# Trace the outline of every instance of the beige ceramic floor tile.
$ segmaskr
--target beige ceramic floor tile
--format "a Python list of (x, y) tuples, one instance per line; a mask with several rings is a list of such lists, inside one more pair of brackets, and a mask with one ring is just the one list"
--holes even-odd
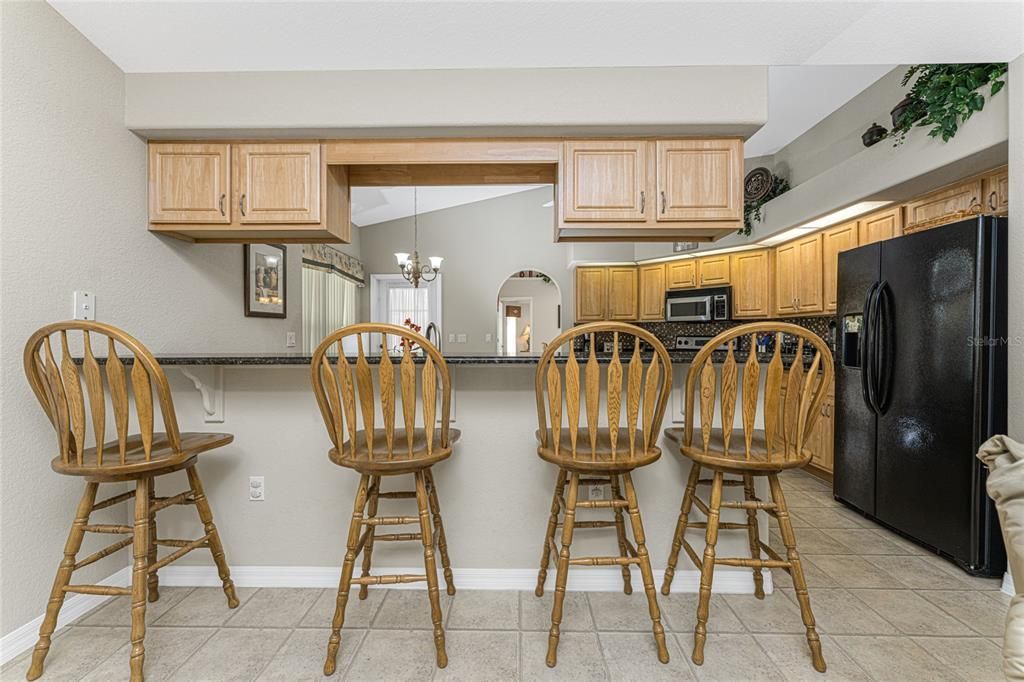
[(451, 630), (446, 633), (446, 648), (449, 663), (445, 669), (438, 669), (434, 677), (435, 682), (446, 681), (475, 682), (485, 680), (489, 682), (511, 682), (518, 679), (519, 653), (519, 631), (489, 631)]
[[(42, 680), (79, 680), (106, 660), (130, 640), (130, 629), (119, 627), (71, 627), (61, 631), (51, 639), (51, 645), (45, 662)], [(5, 665), (1, 676), (3, 680), (24, 680), (30, 663), (31, 649), (13, 661)], [(124, 658), (124, 668), (128, 671), (128, 659)]]
[[(820, 568), (816, 563), (801, 553), (801, 565), (803, 569), (805, 581), (808, 587), (838, 587), (839, 585), (834, 578)], [(778, 570), (774, 575), (778, 585), (784, 587), (789, 587), (793, 585), (790, 575), (784, 571)]]
[(853, 588), (886, 588), (902, 585), (893, 576), (861, 557), (850, 555), (846, 556), (838, 555), (814, 555), (803, 557), (832, 577), (838, 586)]
[[(368, 590), (367, 598), (363, 600), (358, 599), (358, 590), (351, 590), (345, 612), (344, 629), (367, 629), (387, 593), (386, 589), (379, 588)], [(333, 618), (336, 605), (337, 590), (333, 587), (322, 591), (313, 605), (302, 619), (298, 627), (307, 628), (330, 628)]]
[(658, 660), (656, 644), (652, 635), (637, 633), (599, 633), (600, 644), (611, 681), (632, 682), (638, 680), (650, 681), (663, 680), (689, 680), (693, 678), (684, 654), (673, 636), (668, 635), (666, 643), (669, 653), (669, 663), (663, 664)]
[[(130, 596), (125, 595), (112, 597), (102, 606), (76, 621), (75, 625), (96, 626), (130, 626), (131, 622)], [(195, 588), (187, 587), (160, 587), (159, 592), (159, 599), (155, 602), (147, 602), (146, 609), (146, 624), (151, 624), (187, 596)], [(226, 608), (226, 600), (223, 607)]]
[(916, 593), (955, 617), (969, 626), (980, 635), (993, 637), (1002, 635), (1004, 631), (1007, 607), (989, 596), (985, 592), (974, 590), (951, 591), (941, 590), (921, 590)]
[(821, 529), (862, 528), (874, 528), (875, 526), (872, 522), (852, 511), (843, 507), (820, 507), (822, 508), (801, 509), (802, 516), (814, 527)]
[[(148, 628), (144, 639), (145, 653), (144, 674), (147, 681), (165, 680), (211, 637), (217, 630), (213, 628)], [(131, 650), (131, 641), (126, 641), (123, 647), (86, 676), (82, 682), (110, 682), (130, 679), (130, 669), (129, 662)]]
[(864, 671), (836, 645), (833, 639), (827, 635), (821, 635), (822, 654), (826, 662), (827, 670), (824, 676), (813, 668), (810, 651), (806, 638), (802, 635), (774, 635), (760, 634), (754, 636), (757, 642), (782, 673), (786, 680), (804, 682), (815, 682), (822, 680), (865, 681), (869, 679)]
[(272, 589), (261, 589), (236, 611), (226, 623), (225, 627), (246, 627), (250, 628), (281, 627), (292, 628), (297, 626), (321, 593), (320, 589), (296, 588), (274, 588)]
[(236, 593), (241, 605), (235, 609), (228, 608), (226, 598), (221, 587), (201, 587), (194, 590), (154, 621), (154, 625), (167, 626), (213, 627), (222, 625), (257, 592), (255, 588), (236, 588)]
[(453, 598), (446, 627), (450, 629), (473, 630), (519, 630), (519, 593), (515, 591), (483, 590), (461, 590)]
[[(827, 532), (813, 528), (799, 528), (794, 531), (797, 549), (800, 554), (841, 554), (846, 555), (851, 554), (851, 550), (831, 535), (832, 531)], [(786, 551), (779, 537), (782, 556), (786, 556)]]
[(227, 628), (219, 630), (204, 644), (179, 668), (174, 672), (170, 679), (182, 682), (193, 682), (200, 679), (206, 682), (235, 681), (250, 681), (256, 679), (276, 654), (291, 632), (286, 629), (258, 629)]
[(521, 632), (522, 651), (521, 658), (521, 679), (525, 682), (540, 680), (583, 682), (609, 679), (603, 659), (597, 634), (592, 632), (566, 632), (562, 630), (557, 653), (557, 665), (553, 668), (546, 667), (546, 659), (548, 644), (548, 634), (544, 632)]
[[(520, 601), (521, 627), (523, 631), (548, 631), (551, 626), (552, 596), (553, 590), (547, 590), (543, 597), (538, 598), (531, 592), (523, 591), (519, 593)], [(595, 627), (587, 599), (587, 595), (583, 592), (566, 592), (563, 604), (563, 616), (560, 626), (561, 632), (576, 631), (593, 631)]]
[(892, 590), (856, 589), (851, 592), (904, 634), (911, 635), (953, 636), (974, 634), (968, 627), (910, 590)]
[[(629, 595), (619, 592), (589, 592), (588, 597), (592, 612), (598, 631), (651, 631), (652, 627), (647, 598), (642, 588)], [(665, 619), (662, 614), (663, 625)]]
[[(704, 663), (699, 666), (689, 661), (692, 672), (697, 679), (727, 682), (745, 681), (783, 680), (781, 672), (757, 643), (750, 634), (718, 634), (710, 633), (707, 638), (704, 651)], [(693, 642), (692, 633), (687, 635), (677, 635), (678, 644), (689, 656), (692, 651)]]
[(342, 634), (341, 646), (336, 661), (336, 675), (326, 679), (322, 674), (330, 630), (298, 629), (292, 632), (286, 642), (277, 652), (257, 679), (261, 682), (287, 682), (298, 680), (338, 679), (338, 672), (343, 672), (351, 662), (366, 633), (364, 630), (347, 630)]
[(1002, 651), (989, 640), (982, 638), (948, 638), (914, 637), (914, 641), (938, 660), (965, 678), (977, 682), (997, 682), (1004, 679), (1002, 671)]
[(890, 574), (906, 587), (924, 589), (969, 589), (969, 585), (960, 577), (937, 567), (922, 556), (865, 556), (864, 559)]
[(345, 675), (345, 679), (363, 682), (398, 682), (407, 680), (418, 682), (431, 679), (436, 669), (436, 650), (431, 632), (422, 630), (371, 630), (365, 637)]
[[(372, 629), (396, 629), (401, 630), (418, 629), (433, 630), (431, 607), (427, 590), (417, 589), (403, 589), (401, 590), (388, 590), (383, 601), (372, 622)], [(451, 602), (451, 597), (442, 591), (439, 596), (442, 613), (442, 624)]]
[(856, 529), (845, 528), (841, 529), (833, 529), (826, 531), (829, 535), (850, 550), (850, 554), (863, 556), (868, 555), (897, 555), (903, 553), (900, 547), (870, 529), (860, 528)]
[(724, 595), (725, 601), (749, 631), (768, 633), (800, 633), (804, 631), (799, 608), (780, 591), (776, 591), (774, 594), (768, 595), (761, 601), (752, 595)]
[(900, 548), (900, 554), (907, 555), (927, 555), (929, 552), (915, 543), (899, 535), (872, 522), (868, 521), (869, 527), (879, 536)]
[(908, 637), (838, 635), (833, 638), (856, 664), (862, 668), (871, 677), (882, 682), (907, 682), (911, 680), (927, 680), (931, 682), (962, 680), (959, 676), (951, 671), (949, 667), (937, 660)]
[[(666, 622), (666, 627), (674, 632), (680, 633), (691, 632), (696, 624), (696, 619), (698, 595), (694, 593), (673, 593), (666, 597), (659, 594), (659, 604)], [(708, 632), (745, 632), (746, 630), (740, 620), (728, 605), (723, 595), (713, 593), (710, 600), (709, 615), (707, 627)]]
[[(811, 588), (809, 592), (812, 613), (820, 631), (832, 634), (896, 634), (897, 630), (873, 610), (845, 589), (817, 589)], [(798, 604), (795, 591), (789, 589), (781, 590), (793, 603)]]

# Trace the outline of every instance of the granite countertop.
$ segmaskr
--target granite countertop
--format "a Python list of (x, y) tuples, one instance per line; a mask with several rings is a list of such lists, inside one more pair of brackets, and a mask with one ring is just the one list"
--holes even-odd
[[(292, 365), (309, 366), (312, 356), (301, 353), (158, 353), (154, 355), (162, 366), (285, 366)], [(445, 354), (446, 362), (450, 365), (499, 365), (506, 366), (538, 364), (540, 356), (503, 356), (492, 353)], [(669, 354), (673, 363), (691, 363), (696, 355), (696, 351), (669, 350)], [(711, 358), (717, 364), (725, 361), (726, 352), (716, 351)], [(734, 353), (737, 363), (744, 363), (749, 355), (745, 350)], [(596, 356), (602, 365), (611, 361), (611, 354), (600, 353)], [(380, 355), (367, 355), (367, 361), (371, 364), (380, 364)], [(632, 351), (620, 354), (620, 360), (624, 365), (630, 361)], [(758, 354), (759, 362), (767, 363), (771, 358), (771, 354)], [(586, 355), (578, 354), (576, 360), (582, 364), (586, 361)], [(789, 354), (783, 354), (783, 360), (788, 364), (794, 357)], [(567, 356), (556, 356), (556, 362), (563, 363), (567, 361)], [(640, 355), (646, 362), (652, 356), (648, 351)], [(401, 361), (400, 357), (392, 355), (392, 361), (396, 363)], [(122, 358), (123, 362), (130, 365), (132, 358)], [(107, 359), (98, 357), (97, 361), (102, 365)], [(353, 364), (357, 358), (349, 356), (349, 362)], [(421, 363), (424, 359), (418, 356), (414, 361)], [(809, 356), (805, 356), (805, 363), (809, 363)], [(81, 359), (76, 357), (76, 362), (80, 364)]]

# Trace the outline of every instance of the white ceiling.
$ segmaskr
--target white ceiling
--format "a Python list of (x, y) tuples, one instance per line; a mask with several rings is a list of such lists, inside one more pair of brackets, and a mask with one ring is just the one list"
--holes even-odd
[[(413, 187), (352, 187), (351, 194), (353, 223), (361, 227), (414, 215)], [(489, 185), (485, 186), (422, 186), (416, 188), (417, 212), (421, 214), (485, 200), (538, 188), (545, 185)]]
[(283, 2), (94, 0), (48, 0), (70, 22), (126, 72), (250, 71), (587, 67), (621, 66), (868, 64), (935, 62), (1006, 61), (1024, 52), (1024, 4), (1021, 0), (940, 2), (904, 2), (824, 0), (813, 2), (575, 2), (571, 1), (505, 2)]

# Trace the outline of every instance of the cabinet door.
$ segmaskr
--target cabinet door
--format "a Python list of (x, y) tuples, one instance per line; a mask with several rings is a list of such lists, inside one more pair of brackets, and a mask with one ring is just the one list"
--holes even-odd
[(608, 319), (632, 321), (638, 318), (638, 287), (637, 268), (634, 266), (608, 267), (608, 302), (607, 307)]
[(700, 287), (717, 286), (722, 286), (730, 284), (730, 259), (728, 254), (712, 256), (699, 259), (698, 264), (698, 279)]
[(679, 261), (669, 262), (666, 264), (667, 276), (667, 288), (672, 289), (693, 288), (697, 286), (697, 261), (693, 258)]
[(237, 203), (239, 214), (238, 223), (320, 223), (321, 187), (320, 145), (316, 143), (295, 144), (243, 144), (235, 146)]
[(860, 220), (859, 238), (860, 244), (864, 245), (897, 237), (902, 233), (902, 207), (896, 207), (882, 212), (873, 214)]
[(658, 204), (657, 221), (730, 221), (742, 219), (743, 211), (743, 195), (742, 191), (743, 167), (742, 141), (738, 139), (703, 139), (656, 141)]
[(998, 214), (1005, 214), (1008, 210), (1008, 193), (1009, 189), (1008, 176), (1008, 170), (1006, 168), (986, 176), (983, 180), (983, 185), (985, 200), (984, 205), (984, 209), (987, 213)]
[(795, 314), (797, 310), (798, 262), (798, 251), (796, 243), (791, 242), (776, 248), (774, 256), (775, 286), (775, 313), (780, 314)]
[(227, 144), (198, 144), (150, 143), (149, 148), (149, 220), (154, 223), (191, 223), (224, 224), (231, 222), (229, 190), (230, 150)]
[(767, 250), (738, 252), (732, 255), (731, 270), (733, 318), (770, 318), (770, 279), (769, 254)]
[(825, 311), (835, 311), (837, 304), (837, 278), (838, 254), (843, 251), (855, 248), (859, 245), (859, 223), (855, 221), (825, 231), (822, 236), (822, 266), (824, 299)]
[(802, 313), (823, 312), (822, 250), (822, 241), (821, 234), (815, 234), (801, 239), (796, 242), (798, 255), (797, 302), (797, 310)]
[(613, 140), (609, 141), (572, 141), (563, 143), (562, 174), (562, 201), (560, 205), (565, 221), (645, 221), (650, 211), (648, 192), (648, 141)]
[(665, 319), (666, 268), (664, 262), (654, 265), (641, 266), (638, 271), (639, 275), (639, 297), (638, 320), (656, 321)]
[(982, 210), (983, 187), (981, 179), (976, 179), (934, 192), (906, 204), (906, 221), (903, 232), (910, 232), (940, 225)]
[(606, 310), (608, 290), (608, 269), (604, 267), (578, 267), (576, 271), (575, 281), (576, 289), (576, 318), (577, 322), (598, 321), (606, 319)]

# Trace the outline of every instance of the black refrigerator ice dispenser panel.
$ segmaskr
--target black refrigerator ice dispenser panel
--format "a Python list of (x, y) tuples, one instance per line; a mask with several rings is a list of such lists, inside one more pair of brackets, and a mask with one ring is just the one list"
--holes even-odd
[(863, 313), (847, 314), (842, 319), (840, 361), (843, 367), (860, 368), (860, 337), (863, 320)]

